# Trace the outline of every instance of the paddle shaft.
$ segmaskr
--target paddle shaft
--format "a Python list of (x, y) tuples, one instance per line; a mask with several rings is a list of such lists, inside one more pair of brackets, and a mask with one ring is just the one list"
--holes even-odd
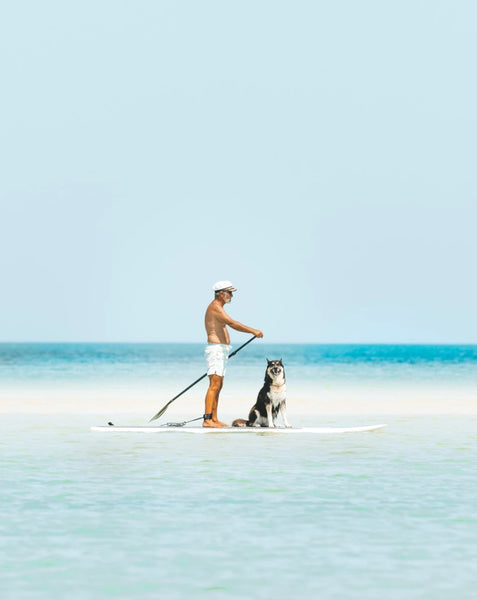
[[(154, 416), (150, 420), (149, 422), (155, 420), (164, 414), (167, 409), (169, 405), (194, 386), (207, 376), (207, 372), (192, 383), (173, 398)], [(254, 336), (236, 350), (229, 355), (229, 359), (236, 354), (256, 338), (256, 336)]]

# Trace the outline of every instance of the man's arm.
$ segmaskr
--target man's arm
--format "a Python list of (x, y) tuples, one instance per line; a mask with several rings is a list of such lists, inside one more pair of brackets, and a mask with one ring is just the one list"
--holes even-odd
[(229, 316), (222, 307), (218, 306), (216, 310), (216, 316), (220, 321), (229, 326), (235, 330), (246, 333), (250, 333), (254, 335), (258, 338), (263, 338), (263, 333), (259, 330), (255, 329), (242, 324)]

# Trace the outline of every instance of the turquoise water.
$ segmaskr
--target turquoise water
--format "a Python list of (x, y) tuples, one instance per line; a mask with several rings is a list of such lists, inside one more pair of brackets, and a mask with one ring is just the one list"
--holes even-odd
[[(270, 598), (470, 600), (475, 599), (477, 528), (475, 493), (475, 465), (477, 461), (477, 417), (470, 415), (359, 415), (321, 417), (313, 425), (357, 426), (387, 421), (389, 428), (368, 434), (277, 436), (265, 432), (244, 436), (221, 435), (129, 434), (104, 435), (88, 431), (97, 417), (84, 414), (0, 414), (0, 515), (0, 598), (9, 600), (65, 598), (86, 600), (108, 598), (140, 599), (225, 598)], [(405, 380), (410, 387), (431, 384), (458, 391), (461, 385), (475, 386), (477, 350), (476, 346), (268, 346), (253, 343), (230, 362), (227, 385), (255, 389), (263, 377), (264, 357), (284, 356), (290, 388), (345, 380), (351, 386), (373, 381), (386, 388)], [(177, 392), (205, 370), (199, 345), (20, 345), (0, 344), (0, 383), (3, 390), (47, 389), (121, 385), (136, 388), (164, 382)], [(293, 424), (309, 425), (306, 413), (293, 414)], [(144, 424), (144, 414), (124, 416), (127, 421)]]
[[(229, 389), (242, 391), (250, 382), (254, 388), (262, 380), (267, 358), (283, 358), (289, 383), (302, 388), (318, 382), (322, 384), (372, 382), (451, 385), (477, 385), (477, 346), (350, 345), (266, 344), (256, 340), (230, 360), (226, 382)], [(0, 386), (10, 389), (48, 389), (67, 386), (86, 389), (100, 384), (104, 387), (139, 386), (169, 388), (176, 391), (188, 385), (205, 371), (204, 346), (199, 344), (7, 344), (0, 344)], [(243, 342), (234, 344), (234, 350)]]
[[(411, 599), (475, 599), (477, 520), (475, 497), (476, 431), (476, 417), (440, 417), (388, 418), (389, 427), (381, 432), (324, 436), (274, 436), (266, 433), (249, 436), (136, 435), (132, 434), (103, 435), (88, 432), (91, 419), (85, 416), (61, 417), (4, 415), (1, 422), (0, 446), (2, 458), (0, 597), (5, 599), (96, 598), (234, 598)], [(352, 424), (366, 424), (366, 419), (355, 417)]]

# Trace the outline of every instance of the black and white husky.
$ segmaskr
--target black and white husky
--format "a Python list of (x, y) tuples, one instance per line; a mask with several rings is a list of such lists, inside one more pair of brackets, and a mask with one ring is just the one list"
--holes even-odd
[(251, 408), (248, 419), (237, 419), (233, 421), (232, 426), (239, 427), (275, 427), (275, 422), (279, 413), (281, 414), (285, 427), (291, 427), (287, 419), (286, 410), (286, 383), (285, 374), (282, 359), (270, 361), (267, 358), (267, 368), (265, 373), (264, 384), (259, 393), (255, 405)]

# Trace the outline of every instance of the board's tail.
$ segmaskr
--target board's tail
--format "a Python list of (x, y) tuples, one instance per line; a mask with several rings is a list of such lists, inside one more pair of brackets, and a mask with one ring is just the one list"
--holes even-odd
[(244, 419), (237, 419), (232, 422), (232, 427), (248, 427), (250, 422)]

